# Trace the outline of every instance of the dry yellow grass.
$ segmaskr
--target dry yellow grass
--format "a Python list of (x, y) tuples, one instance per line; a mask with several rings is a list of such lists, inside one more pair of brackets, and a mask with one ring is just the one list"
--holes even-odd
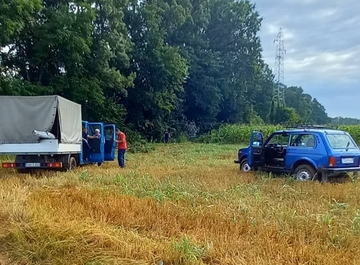
[(36, 176), (18, 175), (10, 171), (0, 169), (0, 251), (10, 257), (17, 264), (158, 264), (167, 264), (360, 264), (360, 216), (359, 205), (360, 197), (358, 184), (350, 181), (342, 183), (300, 183), (287, 178), (271, 178), (265, 175), (243, 174), (233, 162), (238, 146), (201, 145), (197, 144), (158, 145), (155, 152), (147, 154), (127, 154), (127, 168), (122, 170), (114, 163), (107, 163), (100, 167), (84, 167), (68, 173), (46, 173)]

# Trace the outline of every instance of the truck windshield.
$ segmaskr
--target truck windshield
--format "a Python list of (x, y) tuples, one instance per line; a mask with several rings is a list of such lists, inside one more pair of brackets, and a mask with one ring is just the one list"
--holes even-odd
[(358, 148), (357, 147), (349, 136), (345, 134), (327, 134), (326, 137), (332, 149), (343, 149), (350, 148), (348, 149), (356, 148)]

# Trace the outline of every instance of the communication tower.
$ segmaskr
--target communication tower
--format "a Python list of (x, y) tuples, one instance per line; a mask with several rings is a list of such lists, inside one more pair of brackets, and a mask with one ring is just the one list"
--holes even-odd
[(275, 68), (274, 66), (275, 82), (273, 92), (273, 100), (275, 104), (279, 103), (279, 105), (281, 105), (285, 106), (285, 98), (284, 91), (285, 87), (284, 82), (284, 56), (285, 58), (286, 51), (284, 47), (284, 42), (283, 37), (282, 30), (281, 27), (274, 42), (276, 45)]

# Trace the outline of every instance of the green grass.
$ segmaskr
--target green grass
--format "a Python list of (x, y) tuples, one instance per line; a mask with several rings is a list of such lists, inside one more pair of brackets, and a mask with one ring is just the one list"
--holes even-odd
[(346, 181), (342, 183), (297, 182), (290, 178), (269, 176), (265, 174), (245, 174), (239, 171), (239, 166), (234, 163), (239, 145), (182, 143), (184, 144), (157, 144), (155, 151), (144, 153), (126, 153), (126, 169), (120, 169), (115, 161), (99, 166), (79, 167), (76, 171), (64, 173), (46, 172), (35, 175), (18, 175), (11, 170), (0, 169), (0, 223), (0, 262), (3, 253), (19, 264), (157, 264), (161, 261), (165, 264), (354, 264), (360, 259), (359, 240), (360, 228), (359, 187), (357, 182)]

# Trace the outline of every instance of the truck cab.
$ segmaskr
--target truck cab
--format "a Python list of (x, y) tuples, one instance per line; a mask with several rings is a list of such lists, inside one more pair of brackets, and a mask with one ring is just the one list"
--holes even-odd
[[(102, 122), (94, 122), (82, 121), (82, 126), (87, 129), (87, 134), (94, 137), (96, 129), (100, 130), (100, 137), (98, 138), (88, 139), (88, 146), (85, 146), (86, 142), (82, 140), (82, 151), (79, 158), (79, 165), (93, 164), (95, 163), (100, 165), (105, 161), (115, 161), (116, 139), (116, 128), (114, 124), (105, 124)], [(87, 160), (84, 160), (84, 150), (88, 149), (89, 155)]]

